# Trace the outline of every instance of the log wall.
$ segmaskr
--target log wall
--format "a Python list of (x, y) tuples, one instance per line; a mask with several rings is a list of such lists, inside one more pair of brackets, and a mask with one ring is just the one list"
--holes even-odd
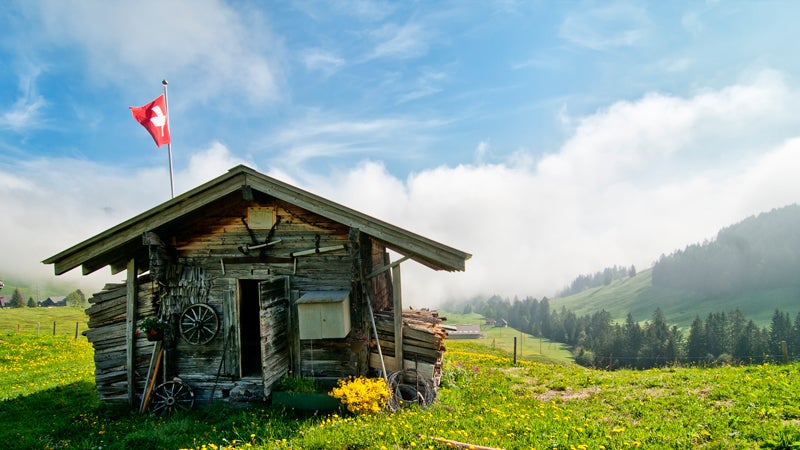
[[(221, 332), (208, 344), (198, 347), (178, 339), (175, 350), (175, 373), (186, 381), (193, 384), (197, 400), (210, 399), (209, 387), (220, 386), (214, 390), (214, 397), (224, 397), (232, 384), (239, 376), (240, 343), (238, 339), (240, 333), (238, 296), (239, 280), (265, 280), (277, 277), (289, 277), (290, 289), (298, 296), (309, 290), (355, 290), (353, 284), (353, 257), (348, 227), (311, 213), (288, 203), (266, 198), (257, 198), (252, 201), (238, 199), (234, 202), (228, 201), (218, 214), (198, 218), (191, 227), (174, 236), (161, 236), (166, 242), (173, 242), (177, 263), (200, 268), (209, 286), (206, 302), (216, 310), (221, 320)], [(288, 336), (295, 346), (291, 353), (299, 352), (299, 367), (293, 368), (296, 373), (318, 373), (322, 376), (337, 376), (356, 375), (359, 369), (358, 358), (344, 345), (317, 342), (302, 344), (292, 336)], [(271, 239), (281, 241), (262, 250), (251, 250), (246, 256), (238, 248), (253, 244), (251, 236), (241, 218), (247, 216), (248, 207), (272, 207), (279, 219)], [(344, 249), (291, 258), (293, 253), (318, 248), (331, 247), (341, 245)], [(259, 242), (266, 241), (269, 229), (252, 230)], [(358, 301), (352, 301), (351, 317), (360, 317)], [(353, 299), (361, 299), (360, 295), (353, 294)], [(366, 368), (365, 356), (361, 367)], [(253, 355), (240, 355), (245, 359)]]
[[(193, 303), (206, 303), (215, 310), (220, 320), (220, 330), (213, 340), (203, 345), (193, 345), (183, 340), (175, 329), (175, 339), (166, 341), (165, 373), (159, 377), (158, 382), (177, 376), (192, 387), (197, 402), (226, 397), (242, 374), (240, 360), (259, 356), (242, 353), (240, 314), (241, 280), (268, 280), (277, 277), (288, 277), (292, 302), (308, 290), (350, 290), (352, 331), (346, 338), (309, 341), (299, 341), (296, 332), (296, 322), (290, 324), (288, 338), (293, 371), (304, 375), (325, 378), (337, 378), (365, 374), (369, 367), (369, 347), (363, 344), (372, 334), (365, 294), (359, 273), (367, 273), (388, 263), (388, 255), (384, 245), (343, 225), (260, 193), (255, 193), (254, 199), (246, 199), (237, 194), (223, 198), (192, 216), (170, 224), (168, 228), (153, 231), (145, 235), (143, 251), (149, 254), (151, 274), (159, 279), (156, 283), (147, 276), (139, 279), (137, 321), (157, 313), (153, 298), (160, 298), (162, 313), (177, 324), (181, 310)], [(125, 336), (125, 284), (107, 286), (90, 299), (88, 337), (95, 349), (97, 389), (105, 402), (127, 401), (126, 354), (126, 338), (136, 339), (136, 393), (143, 392), (153, 347), (146, 339)], [(254, 244), (253, 237), (261, 244), (267, 239), (270, 229), (248, 229), (243, 220), (250, 207), (273, 207), (278, 221), (270, 241), (281, 241), (264, 249), (250, 250), (245, 254), (241, 249)], [(391, 304), (391, 279), (388, 271), (370, 282), (374, 311)], [(293, 257), (296, 252), (342, 245), (341, 249)], [(296, 306), (291, 304), (288, 317), (296, 318)], [(248, 377), (249, 382), (261, 382)]]
[[(136, 392), (142, 392), (154, 344), (146, 340), (144, 336), (126, 336), (126, 284), (121, 284), (109, 284), (89, 299), (90, 307), (86, 310), (89, 317), (89, 330), (85, 331), (88, 341), (94, 346), (95, 372), (96, 384), (101, 400), (112, 403), (128, 403), (127, 362), (127, 339), (135, 339), (135, 356)], [(155, 315), (155, 306), (153, 302), (153, 290), (155, 286), (148, 276), (138, 278), (137, 287), (138, 300), (136, 314), (139, 319)]]

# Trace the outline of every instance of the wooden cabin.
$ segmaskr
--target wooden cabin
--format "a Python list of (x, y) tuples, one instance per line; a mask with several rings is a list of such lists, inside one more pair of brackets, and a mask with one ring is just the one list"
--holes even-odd
[[(260, 398), (268, 398), (276, 382), (287, 372), (320, 380), (333, 380), (387, 369), (385, 358), (392, 359), (391, 369), (399, 370), (418, 361), (403, 355), (404, 326), (399, 314), (394, 314), (390, 328), (395, 333), (391, 348), (377, 364), (375, 314), (402, 310), (400, 263), (411, 259), (434, 270), (462, 271), (471, 255), (400, 228), (262, 174), (245, 166), (236, 166), (223, 175), (44, 260), (59, 275), (80, 266), (85, 275), (110, 265), (112, 275), (125, 271), (125, 282), (107, 285), (89, 299), (89, 330), (85, 333), (95, 350), (97, 390), (106, 402), (126, 402), (141, 407), (154, 386), (174, 380), (190, 387), (197, 402), (226, 397), (240, 384), (255, 385)], [(159, 317), (168, 323), (163, 339), (152, 343), (136, 328), (147, 317)], [(398, 258), (391, 262), (389, 250)]]

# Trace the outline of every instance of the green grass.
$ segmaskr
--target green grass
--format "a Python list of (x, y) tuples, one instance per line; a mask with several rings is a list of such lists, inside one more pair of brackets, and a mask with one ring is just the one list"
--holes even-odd
[[(800, 442), (800, 364), (707, 368), (671, 368), (640, 371), (597, 372), (571, 364), (547, 364), (521, 359), (515, 365), (507, 352), (478, 341), (448, 341), (442, 384), (435, 402), (429, 408), (407, 407), (393, 414), (295, 417), (263, 405), (234, 409), (223, 402), (167, 418), (139, 415), (126, 408), (101, 406), (94, 388), (90, 345), (83, 339), (3, 332), (0, 336), (0, 438), (10, 448), (53, 449), (57, 448), (102, 449), (150, 448), (373, 449), (448, 448), (433, 437), (504, 449), (561, 449), (690, 448), (713, 449), (797, 448)], [(495, 339), (511, 337), (509, 329), (500, 329)]]
[(440, 316), (447, 317), (446, 324), (451, 325), (465, 324), (480, 325), (484, 337), (470, 341), (486, 348), (497, 349), (512, 355), (514, 354), (514, 341), (516, 337), (517, 351), (517, 358), (546, 363), (556, 363), (565, 364), (574, 362), (571, 352), (567, 345), (531, 335), (506, 327), (485, 326), (485, 318), (478, 313), (460, 314), (439, 310)]
[(545, 363), (553, 363), (566, 364), (574, 362), (568, 345), (532, 336), (507, 327), (500, 328), (489, 327), (485, 329), (486, 337), (473, 341), (486, 348), (498, 349), (512, 355), (514, 354), (514, 338), (516, 338), (517, 347), (516, 352), (518, 359), (523, 359)]
[(8, 308), (0, 309), (0, 335), (8, 333), (16, 333), (18, 329), (21, 334), (53, 335), (54, 325), (56, 335), (75, 336), (76, 325), (77, 323), (79, 335), (88, 328), (87, 324), (88, 318), (83, 308), (74, 307), (30, 308)]
[(475, 325), (483, 325), (485, 322), (485, 317), (478, 313), (462, 314), (447, 311), (439, 310), (439, 316), (447, 319), (444, 323), (448, 325), (468, 324)]

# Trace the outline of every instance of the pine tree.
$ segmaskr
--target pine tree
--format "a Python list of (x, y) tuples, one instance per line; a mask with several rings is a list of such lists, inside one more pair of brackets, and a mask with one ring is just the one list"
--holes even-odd
[(13, 294), (10, 302), (10, 306), (20, 308), (25, 306), (26, 304), (24, 297), (19, 289), (20, 288), (16, 288)]
[(690, 327), (687, 343), (687, 356), (691, 362), (701, 361), (709, 353), (707, 343), (707, 334), (703, 323), (699, 316), (696, 316)]
[(780, 354), (781, 350), (781, 341), (789, 341), (791, 336), (791, 321), (788, 313), (784, 313), (776, 309), (773, 314), (769, 334), (769, 352), (776, 355)]
[(36, 307), (37, 305), (33, 297), (29, 297), (27, 304), (28, 307)]

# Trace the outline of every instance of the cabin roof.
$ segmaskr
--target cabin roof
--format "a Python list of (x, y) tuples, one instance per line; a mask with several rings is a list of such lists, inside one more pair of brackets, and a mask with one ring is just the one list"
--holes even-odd
[(112, 265), (112, 272), (121, 270), (132, 252), (141, 247), (144, 234), (175, 222), (236, 191), (251, 189), (287, 202), (337, 222), (359, 230), (384, 243), (386, 247), (435, 270), (465, 271), (465, 262), (471, 255), (362, 213), (260, 173), (244, 165), (239, 165), (220, 176), (44, 260), (43, 264), (54, 264), (55, 275), (60, 275), (81, 265), (84, 276), (108, 265)]

